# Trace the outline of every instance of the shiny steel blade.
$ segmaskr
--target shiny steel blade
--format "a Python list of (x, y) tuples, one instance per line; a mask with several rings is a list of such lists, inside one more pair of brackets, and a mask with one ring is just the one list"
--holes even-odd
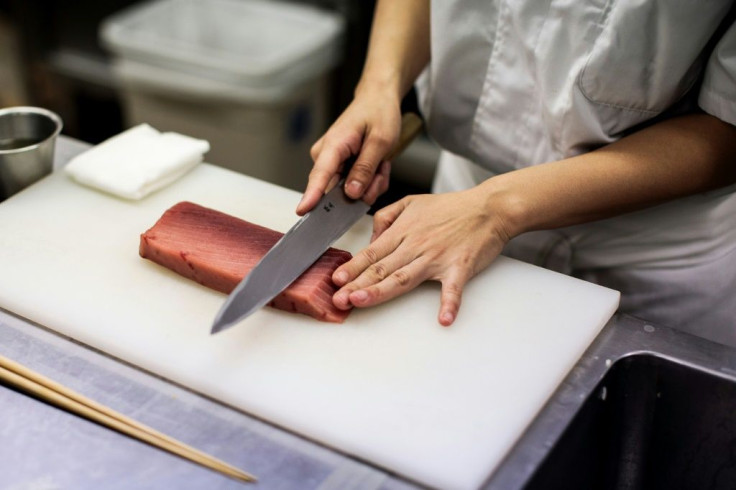
[(229, 296), (217, 315), (211, 330), (212, 335), (230, 327), (265, 305), (288, 286), (308, 268), (341, 236), (368, 211), (369, 206), (361, 201), (355, 201), (345, 196), (342, 181), (323, 197), (315, 208), (305, 215), (276, 243), (249, 274), (243, 279)]

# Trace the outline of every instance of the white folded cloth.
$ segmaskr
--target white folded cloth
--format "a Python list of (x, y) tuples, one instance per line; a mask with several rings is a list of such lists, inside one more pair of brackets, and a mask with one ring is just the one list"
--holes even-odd
[(210, 147), (208, 141), (198, 139), (172, 132), (162, 133), (147, 124), (141, 124), (106, 140), (71, 160), (65, 168), (66, 173), (79, 183), (125, 198), (135, 200), (140, 199), (154, 191), (170, 184), (199, 164)]

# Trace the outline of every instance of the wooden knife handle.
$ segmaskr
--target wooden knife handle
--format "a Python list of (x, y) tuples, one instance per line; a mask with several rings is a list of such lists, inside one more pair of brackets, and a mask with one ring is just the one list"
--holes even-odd
[(423, 121), (417, 114), (409, 112), (404, 114), (402, 117), (401, 130), (398, 142), (392, 151), (387, 155), (386, 160), (392, 160), (401, 154), (420, 132), (423, 126)]

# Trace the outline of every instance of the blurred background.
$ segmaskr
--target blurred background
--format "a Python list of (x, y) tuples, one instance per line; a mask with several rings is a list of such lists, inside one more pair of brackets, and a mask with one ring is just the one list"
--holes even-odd
[[(212, 147), (206, 161), (302, 191), (311, 163), (307, 150), (350, 101), (363, 64), (374, 5), (374, 0), (120, 0), (0, 0), (0, 106), (33, 105), (54, 110), (65, 120), (63, 134), (95, 144), (143, 121), (162, 131), (175, 131), (209, 140)], [(409, 193), (428, 192), (439, 152), (433, 142), (423, 134), (394, 164), (390, 193), (382, 199), (385, 203)], [(416, 110), (416, 96), (411, 92), (404, 101), (404, 110)]]

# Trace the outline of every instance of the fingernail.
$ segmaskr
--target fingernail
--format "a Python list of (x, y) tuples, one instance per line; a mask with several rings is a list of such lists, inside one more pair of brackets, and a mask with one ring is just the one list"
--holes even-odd
[(333, 281), (338, 285), (342, 285), (347, 282), (348, 278), (348, 276), (347, 272), (343, 271), (339, 271), (334, 274)]
[(367, 292), (363, 290), (359, 290), (354, 292), (351, 294), (351, 301), (356, 302), (362, 303), (366, 301), (366, 299), (367, 301), (369, 296)]
[(334, 295), (333, 300), (333, 304), (334, 304), (340, 308), (344, 308), (349, 305), (348, 304), (348, 293), (344, 292), (339, 292)]
[(362, 183), (356, 180), (353, 180), (348, 183), (348, 187), (347, 190), (351, 195), (355, 196), (359, 196), (362, 191), (363, 187)]
[(448, 312), (443, 312), (440, 317), (440, 321), (443, 326), (449, 326), (454, 320), (454, 316), (452, 313)]

